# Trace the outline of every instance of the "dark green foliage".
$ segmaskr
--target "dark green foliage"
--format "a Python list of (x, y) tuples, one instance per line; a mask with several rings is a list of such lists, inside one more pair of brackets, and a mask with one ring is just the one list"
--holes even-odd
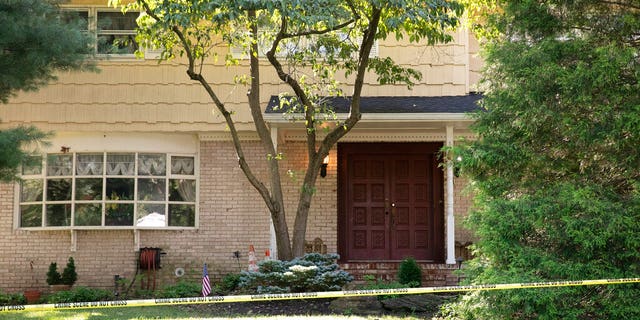
[(71, 286), (76, 282), (77, 278), (77, 274), (75, 269), (75, 265), (73, 257), (69, 257), (67, 264), (63, 271), (61, 278), (62, 285), (63, 284), (65, 284)]
[[(382, 281), (381, 279), (377, 279), (373, 276), (369, 275), (364, 277), (366, 283), (363, 288), (365, 290), (389, 289), (407, 288), (407, 285), (394, 281), (390, 282)], [(378, 295), (377, 298), (379, 300), (383, 300), (392, 299), (400, 297), (400, 295), (394, 294), (390, 294), (388, 295)]]
[[(477, 121), (473, 129), (481, 138), (455, 150), (462, 157), (461, 171), (474, 181), (476, 208), (470, 215), (466, 225), (475, 230), (480, 239), (476, 244), (475, 259), (465, 263), (469, 282), (479, 284), (634, 277), (640, 276), (640, 154), (640, 65), (637, 35), (640, 30), (640, 12), (631, 1), (621, 1), (615, 5), (602, 1), (554, 1), (545, 2), (507, 1), (499, 12), (485, 21), (503, 36), (491, 39), (486, 45), (485, 96), (482, 102), (483, 111), (475, 115)], [(640, 308), (637, 303), (640, 288), (638, 284), (608, 286), (475, 292), (467, 294), (450, 309), (450, 317), (473, 319), (640, 319)]]
[(26, 304), (26, 298), (21, 294), (15, 293), (17, 294), (4, 293), (0, 292), (0, 306), (15, 305), (21, 305)]
[(0, 2), (0, 71), (0, 102), (5, 102), (19, 90), (35, 90), (56, 79), (55, 71), (60, 70), (85, 69), (92, 69), (94, 64), (85, 59), (92, 53), (90, 35), (83, 31), (79, 23), (69, 22), (62, 19), (56, 0), (5, 0)]
[(109, 301), (115, 298), (112, 292), (108, 290), (91, 288), (83, 287), (77, 287), (67, 291), (61, 291), (51, 294), (46, 297), (47, 303), (64, 303), (79, 302), (102, 301)]
[(402, 261), (399, 267), (397, 276), (400, 284), (411, 287), (420, 287), (422, 284), (422, 270), (414, 258), (409, 257), (402, 260)]
[(202, 295), (202, 284), (199, 282), (193, 282), (181, 281), (174, 285), (170, 285), (163, 287), (163, 289), (155, 294), (156, 298), (176, 298), (193, 297), (197, 297)]
[(301, 292), (332, 291), (337, 291), (342, 289), (344, 285), (352, 281), (353, 277), (343, 270), (339, 270), (339, 266), (335, 262), (339, 257), (334, 254), (330, 254), (324, 255), (316, 253), (309, 253), (300, 258), (296, 258), (290, 261), (270, 260), (262, 261), (258, 264), (259, 270), (255, 272), (241, 271), (239, 287), (243, 289), (258, 293), (278, 293)]
[(60, 274), (57, 269), (57, 263), (51, 261), (47, 274), (46, 273), (47, 279), (47, 284), (52, 285), (62, 284), (62, 279)]
[(238, 286), (240, 282), (240, 279), (241, 275), (239, 274), (228, 274), (223, 277), (223, 278), (220, 284), (221, 288), (223, 292), (228, 293), (234, 291)]
[(49, 133), (45, 133), (32, 126), (30, 127), (21, 126), (21, 127), (14, 128), (0, 131), (0, 181), (14, 181), (18, 179), (20, 166), (39, 166), (41, 158), (36, 156), (35, 152), (26, 151), (31, 149), (51, 135)]

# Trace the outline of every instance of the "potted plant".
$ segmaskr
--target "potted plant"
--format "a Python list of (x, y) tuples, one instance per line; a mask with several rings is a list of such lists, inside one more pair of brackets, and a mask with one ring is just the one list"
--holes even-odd
[(29, 303), (35, 303), (39, 300), (41, 296), (41, 292), (37, 287), (37, 282), (35, 278), (33, 263), (33, 261), (30, 261), (30, 267), (32, 283), (36, 284), (36, 288), (26, 289), (24, 290), (23, 294), (28, 304)]

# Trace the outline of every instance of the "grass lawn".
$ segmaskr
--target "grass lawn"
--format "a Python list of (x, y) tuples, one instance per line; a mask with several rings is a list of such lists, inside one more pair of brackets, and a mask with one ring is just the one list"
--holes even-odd
[(380, 319), (389, 320), (412, 319), (419, 319), (410, 317), (376, 316), (363, 317), (363, 316), (338, 315), (316, 316), (258, 316), (248, 317), (245, 315), (239, 315), (236, 317), (221, 317), (211, 314), (178, 306), (152, 306), (148, 307), (134, 307), (73, 310), (25, 312), (5, 313), (0, 316), (3, 319), (16, 319), (25, 320), (29, 319), (74, 320), (141, 319), (173, 319), (177, 320), (182, 319), (259, 319), (292, 319), (315, 320), (346, 319)]

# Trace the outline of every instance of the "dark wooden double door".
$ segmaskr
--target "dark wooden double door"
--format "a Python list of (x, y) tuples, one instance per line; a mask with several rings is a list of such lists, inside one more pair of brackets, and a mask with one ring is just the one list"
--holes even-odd
[(443, 261), (444, 232), (443, 213), (443, 171), (438, 165), (438, 154), (442, 143), (344, 143), (339, 145), (339, 245), (343, 261), (372, 260), (399, 260), (410, 257), (420, 260), (438, 262)]

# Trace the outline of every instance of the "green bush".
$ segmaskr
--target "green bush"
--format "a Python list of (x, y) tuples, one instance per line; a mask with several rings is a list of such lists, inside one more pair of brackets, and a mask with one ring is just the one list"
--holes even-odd
[(0, 292), (0, 306), (11, 305), (21, 305), (26, 304), (26, 298), (21, 294), (16, 294), (4, 293)]
[(177, 284), (165, 286), (162, 290), (156, 293), (155, 296), (159, 298), (175, 298), (196, 297), (202, 295), (202, 284), (200, 283), (183, 281), (179, 281)]
[(55, 285), (63, 283), (62, 282), (61, 276), (57, 269), (57, 263), (51, 261), (47, 274), (46, 273), (47, 279), (47, 284), (51, 285)]
[(106, 301), (113, 300), (114, 296), (112, 292), (108, 290), (92, 288), (82, 287), (76, 287), (71, 290), (65, 291), (60, 291), (52, 294), (46, 297), (47, 303), (63, 303), (76, 302), (99, 301)]
[(220, 285), (223, 292), (228, 293), (233, 291), (238, 288), (240, 281), (240, 274), (226, 274), (228, 275), (224, 276)]
[(401, 263), (397, 274), (399, 283), (411, 287), (420, 287), (422, 284), (422, 271), (416, 260), (410, 257), (404, 259)]
[(61, 276), (61, 283), (64, 284), (71, 286), (76, 282), (77, 278), (77, 274), (75, 269), (75, 265), (73, 257), (69, 257), (66, 267), (65, 267)]
[[(406, 288), (406, 286), (396, 281), (388, 282), (383, 281), (380, 279), (376, 279), (374, 276), (368, 275), (363, 278), (367, 282), (362, 288), (365, 290), (389, 289)], [(394, 294), (390, 294), (388, 295), (378, 295), (377, 298), (379, 300), (384, 300), (396, 298), (400, 297), (400, 295)]]
[(353, 280), (352, 276), (343, 270), (339, 270), (339, 266), (335, 262), (339, 256), (335, 254), (323, 255), (316, 253), (310, 253), (300, 258), (296, 258), (290, 261), (268, 260), (262, 261), (258, 264), (259, 270), (256, 272), (249, 272), (245, 271), (241, 272), (239, 288), (259, 293), (278, 293), (301, 292), (330, 291), (339, 291), (345, 285)]

